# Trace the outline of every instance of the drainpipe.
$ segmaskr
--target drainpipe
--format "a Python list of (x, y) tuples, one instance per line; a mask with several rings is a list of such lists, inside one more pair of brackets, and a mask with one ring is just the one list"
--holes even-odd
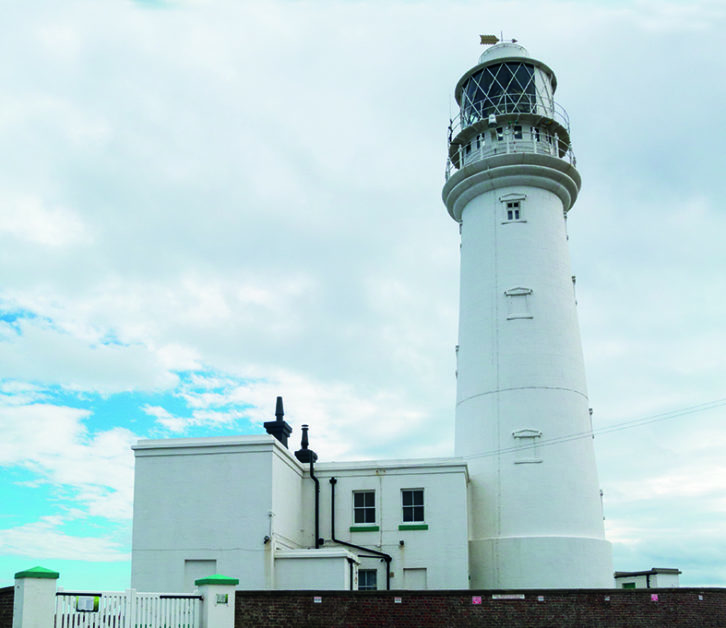
[(295, 457), (302, 463), (309, 463), (310, 471), (310, 476), (315, 484), (314, 494), (315, 498), (314, 527), (315, 525), (315, 548), (318, 549), (322, 543), (319, 534), (319, 494), (320, 490), (319, 481), (314, 472), (314, 462), (317, 461), (317, 454), (308, 448), (309, 443), (308, 436), (308, 425), (302, 425), (302, 432), (301, 449), (295, 452)]
[(322, 543), (319, 534), (319, 502), (320, 486), (318, 478), (314, 475), (314, 462), (311, 456), (310, 463), (310, 475), (315, 484), (314, 515), (315, 543), (315, 548), (318, 549)]
[(390, 590), (390, 565), (392, 560), (392, 556), (374, 549), (368, 548), (337, 539), (335, 536), (335, 485), (338, 481), (334, 476), (329, 479), (331, 486), (331, 540), (338, 544), (367, 552), (369, 552), (382, 559), (386, 562), (386, 590)]

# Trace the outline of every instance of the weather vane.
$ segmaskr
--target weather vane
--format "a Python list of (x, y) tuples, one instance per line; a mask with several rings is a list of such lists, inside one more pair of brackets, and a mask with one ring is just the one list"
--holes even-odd
[[(500, 41), (504, 41), (503, 34), (504, 33), (500, 33), (499, 39), (496, 35), (480, 35), (480, 45), (493, 45), (499, 43)], [(516, 44), (517, 40), (516, 39), (512, 39), (511, 42)]]

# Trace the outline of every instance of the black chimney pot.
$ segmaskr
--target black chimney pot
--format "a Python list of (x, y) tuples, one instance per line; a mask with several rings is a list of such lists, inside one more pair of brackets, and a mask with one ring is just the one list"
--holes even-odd
[(276, 420), (263, 423), (263, 425), (267, 432), (277, 439), (287, 448), (288, 446), (288, 438), (292, 431), (291, 426), (283, 420), (284, 413), (282, 396), (278, 396), (276, 400), (276, 408), (275, 412)]
[(302, 463), (316, 462), (318, 457), (316, 453), (308, 448), (309, 443), (308, 436), (308, 425), (301, 425), (302, 432), (301, 449), (295, 452), (295, 457)]

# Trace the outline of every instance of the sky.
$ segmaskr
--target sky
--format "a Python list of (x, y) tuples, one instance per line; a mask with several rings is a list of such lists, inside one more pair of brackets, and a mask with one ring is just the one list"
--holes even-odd
[(478, 34), (505, 32), (558, 74), (557, 101), (568, 111), (583, 189), (567, 224), (608, 535), (617, 571), (677, 566), (683, 586), (726, 586), (726, 281), (726, 215), (722, 201), (726, 56), (721, 45), (726, 9), (721, 1), (409, 0), (377, 1), (104, 0), (0, 0), (0, 436), (0, 586), (11, 585), (16, 571), (39, 565), (59, 571), (64, 588), (124, 589), (129, 587), (134, 443), (138, 439), (263, 433), (261, 423), (274, 417), (275, 397), (282, 394), (294, 444), (305, 422), (321, 461), (452, 456), (458, 293), (458, 230), (442, 204), (447, 130), (456, 82), (479, 58)]

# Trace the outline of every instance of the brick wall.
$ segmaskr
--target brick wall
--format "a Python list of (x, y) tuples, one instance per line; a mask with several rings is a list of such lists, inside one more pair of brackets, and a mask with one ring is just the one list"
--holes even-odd
[[(251, 627), (258, 628), (293, 626), (297, 628), (330, 627), (363, 628), (377, 627), (407, 628), (448, 627), (452, 628), (518, 626), (537, 628), (587, 627), (592, 628), (722, 628), (726, 627), (726, 589), (681, 588), (677, 589), (605, 590), (556, 590), (513, 592), (496, 592), (500, 595), (524, 595), (524, 599), (494, 599), (491, 591), (308, 592), (292, 591), (238, 591), (236, 599), (236, 628)], [(473, 596), (481, 597), (481, 604), (472, 604)], [(315, 603), (314, 596), (321, 597), (321, 603)], [(651, 600), (652, 594), (657, 594), (658, 601)]]
[(8, 587), (0, 588), (0, 628), (12, 628), (12, 627), (14, 592), (14, 586), (10, 586)]

